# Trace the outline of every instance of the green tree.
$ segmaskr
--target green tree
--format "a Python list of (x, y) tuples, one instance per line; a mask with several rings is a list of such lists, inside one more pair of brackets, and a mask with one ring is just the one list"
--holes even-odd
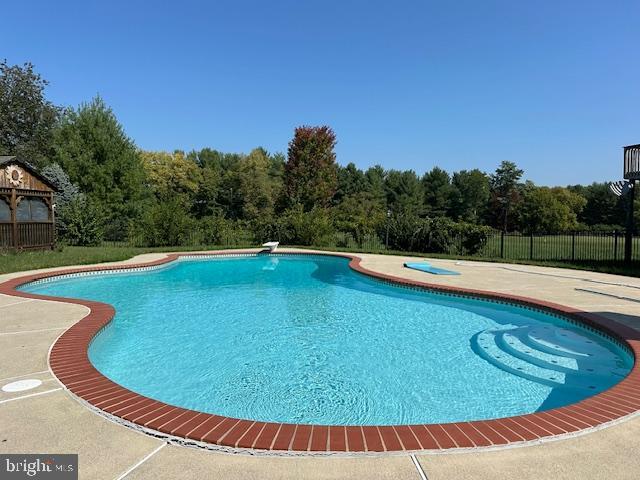
[(523, 174), (523, 170), (517, 168), (515, 163), (504, 160), (496, 170), (490, 177), (491, 200), (496, 214), (495, 222), (504, 232), (508, 232), (510, 218), (509, 215), (512, 209), (520, 199), (519, 190), (519, 181)]
[(452, 188), (450, 214), (453, 219), (477, 224), (483, 219), (489, 199), (490, 195), (489, 177), (483, 172), (477, 169), (468, 171), (464, 170), (454, 173), (451, 182)]
[(337, 171), (337, 189), (334, 198), (334, 203), (340, 203), (344, 197), (356, 194), (365, 191), (367, 184), (365, 175), (362, 170), (358, 169), (354, 163), (350, 163), (345, 167), (338, 166)]
[[(71, 182), (70, 178), (58, 164), (54, 163), (46, 166), (41, 170), (42, 175), (46, 177), (56, 188), (55, 197), (55, 210), (56, 220), (55, 225), (58, 238), (72, 242), (81, 237), (86, 237), (86, 235), (76, 235), (76, 239), (66, 238), (67, 232), (77, 232), (84, 228), (80, 225), (74, 227), (71, 222), (81, 217), (77, 214), (79, 208), (86, 207), (86, 204), (82, 204), (84, 197), (80, 191), (79, 187)], [(77, 199), (80, 203), (72, 208), (65, 208)], [(101, 229), (97, 229), (98, 237), (101, 233)]]
[(438, 167), (434, 167), (431, 171), (425, 174), (422, 178), (422, 183), (424, 190), (424, 212), (431, 217), (439, 217), (446, 216), (450, 208), (453, 191), (449, 174), (444, 170)]
[(336, 143), (335, 133), (328, 126), (315, 127), (303, 126), (297, 128), (288, 149), (288, 159), (285, 167), (284, 184), (286, 198), (285, 203), (289, 205), (301, 204), (305, 212), (316, 208), (323, 208), (329, 206), (337, 188), (336, 156), (334, 150)]
[(222, 160), (225, 154), (216, 150), (209, 148), (203, 148), (202, 150), (198, 151), (193, 150), (187, 155), (189, 159), (195, 162), (198, 166), (203, 167), (210, 167), (216, 169), (222, 168), (221, 167), (223, 160)]
[(200, 181), (198, 185), (194, 200), (193, 211), (197, 218), (200, 218), (216, 214), (220, 209), (217, 200), (219, 192), (220, 180), (220, 173), (218, 169), (211, 165), (206, 165), (200, 168)]
[(379, 204), (383, 210), (387, 208), (386, 202), (385, 179), (386, 174), (382, 166), (376, 165), (371, 167), (365, 171), (366, 190), (371, 196), (372, 200)]
[(145, 174), (139, 153), (133, 142), (125, 133), (113, 112), (99, 96), (90, 102), (82, 105), (77, 109), (69, 109), (62, 118), (59, 126), (54, 130), (54, 161), (60, 164), (69, 175), (72, 182), (78, 185), (92, 203), (96, 204), (106, 221), (106, 238), (117, 239), (125, 238), (130, 220), (138, 217), (142, 209), (143, 189)]
[(578, 221), (588, 226), (607, 226), (611, 228), (619, 228), (623, 229), (625, 224), (625, 207), (623, 198), (615, 196), (611, 191), (607, 183), (595, 183), (585, 186), (579, 185), (568, 187), (569, 190), (584, 197), (586, 201), (585, 207), (578, 216)]
[(147, 180), (153, 192), (159, 201), (163, 201), (173, 197), (181, 200), (185, 210), (190, 209), (197, 193), (201, 182), (201, 171), (197, 164), (187, 157), (182, 151), (177, 150), (173, 153), (158, 151), (140, 151), (140, 156)]
[(241, 218), (248, 220), (252, 220), (264, 216), (268, 217), (272, 215), (276, 199), (276, 195), (277, 185), (270, 174), (272, 165), (268, 154), (263, 148), (258, 148), (251, 151), (249, 155), (240, 162), (238, 177), (238, 181), (239, 194), (242, 199), (242, 211)]
[(243, 199), (241, 193), (241, 182), (240, 173), (242, 157), (238, 155), (238, 158), (230, 162), (225, 166), (220, 169), (221, 175), (216, 202), (220, 207), (225, 217), (231, 219), (238, 219), (242, 218), (243, 210)]
[(518, 224), (521, 231), (528, 233), (551, 233), (564, 232), (576, 229), (578, 225), (577, 217), (579, 212), (584, 208), (586, 201), (583, 197), (562, 187), (551, 188), (547, 187), (537, 187), (528, 182), (523, 189), (522, 200), (516, 211)]
[(354, 193), (343, 198), (341, 203), (333, 209), (333, 213), (334, 223), (338, 231), (351, 234), (357, 243), (362, 243), (366, 236), (371, 236), (380, 230), (385, 221), (386, 216), (386, 212), (383, 205), (369, 192), (363, 191)]
[(283, 180), (285, 172), (286, 156), (282, 153), (279, 152), (269, 156), (269, 161), (270, 165), (269, 170), (269, 175), (273, 183), (277, 185), (280, 188), (282, 188)]
[(44, 90), (49, 83), (34, 71), (32, 63), (9, 66), (5, 60), (0, 63), (0, 155), (18, 155), (40, 167), (46, 164), (51, 153), (52, 139), (52, 132), (62, 110), (45, 99)]
[(195, 215), (199, 218), (212, 215), (216, 217), (221, 216), (231, 219), (241, 218), (243, 200), (240, 194), (240, 167), (245, 156), (241, 154), (221, 152), (210, 148), (203, 148), (202, 150), (190, 152), (187, 157), (201, 168), (201, 177), (193, 208)]
[(56, 163), (52, 163), (41, 169), (41, 174), (49, 180), (56, 187), (55, 200), (56, 209), (62, 208), (81, 194), (79, 187), (76, 184), (72, 183), (66, 172)]
[(414, 170), (402, 171), (392, 170), (387, 173), (385, 180), (385, 185), (387, 196), (387, 204), (393, 215), (401, 215), (418, 216), (423, 213), (424, 192), (420, 181)]

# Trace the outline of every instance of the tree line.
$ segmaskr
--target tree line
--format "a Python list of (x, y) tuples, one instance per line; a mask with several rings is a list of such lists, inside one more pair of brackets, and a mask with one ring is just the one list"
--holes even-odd
[(553, 233), (588, 229), (611, 230), (624, 228), (624, 209), (620, 199), (611, 194), (606, 183), (557, 187), (538, 186), (522, 179), (524, 172), (513, 162), (504, 161), (491, 173), (477, 169), (448, 172), (436, 166), (420, 176), (414, 170), (396, 170), (377, 165), (364, 170), (351, 163), (340, 165), (335, 155), (336, 135), (328, 126), (296, 128), (286, 153), (270, 153), (260, 146), (247, 153), (228, 153), (209, 148), (191, 151), (147, 151), (140, 148), (128, 137), (113, 111), (99, 96), (77, 107), (56, 106), (44, 96), (47, 83), (30, 64), (10, 65), (5, 61), (0, 64), (0, 155), (18, 155), (36, 166), (58, 186), (57, 209), (59, 237), (72, 244), (97, 244), (104, 240), (136, 240), (146, 245), (180, 245), (192, 240), (196, 231), (202, 244), (221, 244), (223, 240), (249, 234), (257, 241), (277, 239), (292, 244), (314, 245), (385, 240), (391, 248), (431, 251), (443, 250), (453, 236), (461, 236), (468, 252), (474, 250), (490, 232)]

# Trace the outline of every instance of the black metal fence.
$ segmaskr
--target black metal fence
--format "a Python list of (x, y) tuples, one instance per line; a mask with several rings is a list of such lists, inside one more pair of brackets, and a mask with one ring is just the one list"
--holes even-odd
[[(470, 251), (462, 236), (453, 238), (439, 251), (423, 250), (418, 244), (413, 249), (415, 253), (431, 254), (436, 253), (458, 256), (473, 256), (481, 258), (521, 261), (544, 261), (586, 263), (591, 262), (624, 263), (625, 235), (622, 231), (604, 232), (583, 231), (567, 233), (545, 234), (493, 233), (480, 245)], [(181, 238), (177, 246), (198, 248), (218, 246), (227, 248), (256, 246), (269, 239), (257, 239), (249, 230), (236, 230), (219, 236), (219, 241), (212, 245), (205, 242), (201, 233), (195, 231)], [(383, 252), (388, 250), (386, 237), (374, 234), (366, 235), (359, 241), (349, 234), (338, 232), (318, 243), (318, 247), (331, 248), (370, 252)], [(147, 247), (142, 238), (132, 238), (126, 241), (102, 242), (106, 246)], [(634, 236), (632, 242), (632, 262), (640, 262), (640, 236)], [(170, 245), (154, 245), (160, 247)]]
[[(445, 245), (442, 251), (422, 251), (418, 248), (418, 253), (442, 253), (456, 256), (473, 256), (482, 258), (527, 261), (544, 261), (581, 263), (592, 262), (603, 262), (620, 263), (624, 262), (625, 242), (625, 233), (620, 231), (606, 232), (582, 231), (578, 232), (547, 234), (528, 234), (496, 232), (490, 235), (482, 245), (478, 245), (470, 252), (463, 236), (458, 236)], [(361, 249), (367, 251), (386, 251), (385, 239), (374, 235), (366, 238), (360, 243), (343, 234), (336, 234), (337, 241), (333, 246), (351, 249)], [(631, 246), (631, 262), (640, 262), (640, 236), (633, 236)]]
[[(499, 258), (512, 260), (575, 262), (624, 262), (625, 238), (624, 232), (587, 232), (552, 234), (540, 235), (536, 234), (526, 235), (513, 233), (505, 234), (499, 233), (490, 237), (483, 248), (477, 254), (489, 258)], [(634, 236), (631, 243), (632, 261), (640, 261), (640, 237)]]

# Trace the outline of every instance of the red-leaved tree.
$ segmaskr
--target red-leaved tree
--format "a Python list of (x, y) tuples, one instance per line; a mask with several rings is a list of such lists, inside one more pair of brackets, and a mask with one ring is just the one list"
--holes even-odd
[(334, 150), (336, 143), (336, 136), (330, 127), (326, 126), (315, 127), (307, 126), (297, 127), (288, 148), (288, 158), (285, 168), (284, 184), (288, 206), (299, 204), (303, 206), (304, 211), (309, 211), (316, 207), (328, 207), (337, 187), (337, 177), (336, 156)]

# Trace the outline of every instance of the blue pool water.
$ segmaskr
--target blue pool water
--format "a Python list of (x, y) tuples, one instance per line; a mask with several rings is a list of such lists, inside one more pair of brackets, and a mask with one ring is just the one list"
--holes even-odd
[(633, 365), (630, 355), (610, 341), (556, 317), (515, 306), (424, 292), (386, 284), (350, 270), (346, 259), (317, 256), (262, 256), (178, 261), (156, 270), (138, 273), (103, 274), (55, 280), (22, 287), (29, 292), (102, 301), (112, 304), (118, 312), (112, 324), (97, 336), (89, 350), (90, 360), (104, 375), (134, 391), (173, 405), (227, 416), (266, 421), (352, 425), (428, 423), (486, 419), (528, 413), (572, 403), (610, 387), (622, 379)]

